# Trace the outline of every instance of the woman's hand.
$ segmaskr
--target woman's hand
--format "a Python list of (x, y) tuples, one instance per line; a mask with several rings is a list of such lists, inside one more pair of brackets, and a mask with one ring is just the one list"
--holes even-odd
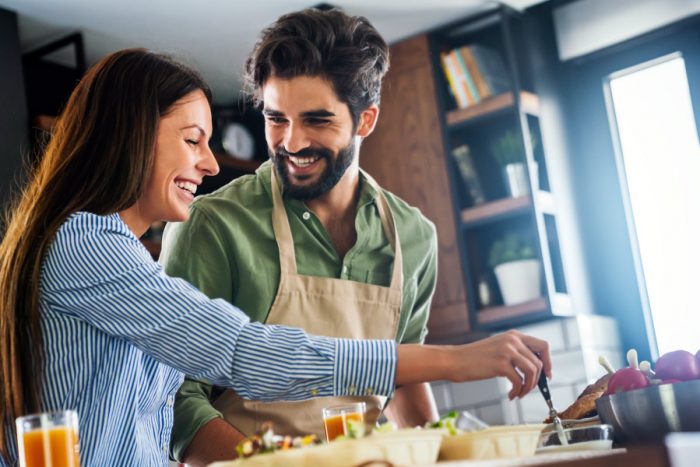
[(508, 378), (513, 386), (507, 397), (511, 400), (516, 397), (522, 397), (536, 386), (541, 370), (551, 379), (551, 360), (549, 350), (549, 345), (546, 341), (515, 331), (509, 331), (473, 343), (456, 346), (439, 346), (399, 345), (398, 350), (398, 360), (396, 380), (397, 385), (436, 380), (447, 380), (458, 382), (481, 380), (499, 376)]

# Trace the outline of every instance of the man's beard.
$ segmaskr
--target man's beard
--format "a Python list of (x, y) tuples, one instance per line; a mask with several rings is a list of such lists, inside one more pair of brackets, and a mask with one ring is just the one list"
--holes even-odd
[[(280, 146), (275, 151), (269, 150), (270, 156), (273, 161), (285, 195), (303, 201), (316, 199), (330, 190), (337, 184), (353, 161), (356, 148), (355, 138), (351, 138), (349, 145), (339, 150), (335, 158), (332, 151), (326, 148), (307, 148), (295, 153), (290, 153)], [(290, 155), (297, 157), (314, 157), (318, 156), (326, 161), (326, 168), (315, 183), (300, 186), (293, 183), (287, 170), (286, 159)], [(306, 177), (297, 177), (302, 180)]]

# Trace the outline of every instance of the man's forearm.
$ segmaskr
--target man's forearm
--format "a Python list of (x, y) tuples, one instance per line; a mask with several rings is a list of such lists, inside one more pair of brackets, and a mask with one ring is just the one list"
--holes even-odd
[(418, 383), (401, 386), (397, 389), (393, 398), (385, 411), (385, 414), (389, 420), (395, 423), (401, 428), (407, 428), (424, 425), (428, 422), (438, 420), (438, 413), (429, 383)]
[(215, 461), (230, 460), (237, 457), (235, 447), (245, 436), (224, 420), (220, 418), (215, 418), (207, 423), (198, 431), (185, 452), (183, 461), (191, 467), (205, 466)]

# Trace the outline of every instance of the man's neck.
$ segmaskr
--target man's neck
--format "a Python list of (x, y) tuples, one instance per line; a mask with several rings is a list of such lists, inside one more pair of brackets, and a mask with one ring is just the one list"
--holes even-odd
[(318, 198), (304, 202), (306, 206), (313, 211), (329, 234), (341, 259), (354, 244), (356, 239), (355, 219), (360, 189), (359, 170), (356, 165), (352, 165), (333, 188)]

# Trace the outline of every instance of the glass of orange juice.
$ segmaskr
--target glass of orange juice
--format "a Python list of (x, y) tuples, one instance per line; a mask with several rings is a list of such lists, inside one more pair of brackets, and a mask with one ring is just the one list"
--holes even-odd
[(354, 420), (363, 423), (366, 407), (364, 402), (359, 402), (350, 404), (328, 407), (323, 409), (323, 417), (325, 430), (327, 441), (333, 441), (338, 435), (348, 435), (348, 420)]
[(78, 419), (76, 411), (65, 410), (24, 416), (16, 419), (18, 443), (19, 467), (79, 467)]

